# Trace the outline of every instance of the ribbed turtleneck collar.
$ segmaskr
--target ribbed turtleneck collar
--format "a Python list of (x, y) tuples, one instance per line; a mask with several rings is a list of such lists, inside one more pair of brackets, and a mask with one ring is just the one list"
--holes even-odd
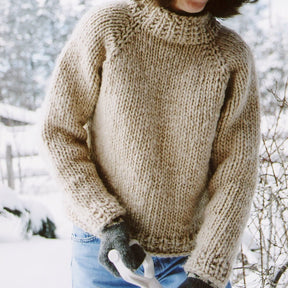
[(192, 16), (187, 16), (179, 15), (157, 5), (154, 0), (129, 0), (132, 4), (136, 17), (135, 19), (142, 28), (148, 31), (157, 37), (159, 37), (164, 40), (181, 44), (189, 44), (195, 45), (207, 43), (214, 39), (219, 29), (220, 25), (212, 15), (208, 13), (202, 15)]

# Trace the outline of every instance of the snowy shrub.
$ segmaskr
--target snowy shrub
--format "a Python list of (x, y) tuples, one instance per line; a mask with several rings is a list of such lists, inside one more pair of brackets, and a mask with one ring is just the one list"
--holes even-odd
[[(248, 43), (251, 48), (254, 55), (259, 81), (259, 86), (261, 93), (261, 100), (263, 111), (266, 114), (274, 115), (277, 110), (277, 103), (271, 95), (271, 90), (277, 90), (277, 97), (284, 99), (283, 98), (284, 90), (287, 89), (286, 81), (288, 80), (288, 64), (288, 41), (287, 18), (285, 22), (279, 18), (276, 25), (272, 25), (271, 13), (274, 11), (270, 11), (273, 0), (262, 0), (252, 5), (244, 5), (241, 11), (241, 15), (224, 21), (223, 23), (239, 33), (244, 40)], [(273, 6), (279, 5), (276, 2)]]
[(56, 238), (56, 232), (55, 234), (56, 226), (49, 212), (46, 207), (42, 204), (30, 199), (25, 199), (20, 197), (17, 192), (5, 186), (0, 186), (0, 217), (6, 217), (9, 221), (9, 218), (13, 217), (18, 217), (21, 219), (22, 233), (25, 238), (29, 238), (33, 235), (39, 235), (46, 238)]
[(287, 102), (285, 94), (281, 101), (271, 90), (271, 95), (274, 95), (278, 103), (275, 115), (263, 116), (262, 123), (262, 138), (260, 158), (259, 181), (250, 219), (248, 225), (248, 229), (244, 235), (242, 246), (242, 250), (238, 257), (234, 272), (234, 287), (261, 288), (267, 287), (288, 288), (288, 135), (287, 118), (288, 120)]

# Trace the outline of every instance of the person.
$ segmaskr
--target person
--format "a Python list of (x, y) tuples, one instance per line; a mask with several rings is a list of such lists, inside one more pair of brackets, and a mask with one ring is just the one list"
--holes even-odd
[[(127, 267), (133, 270), (139, 269), (146, 251), (154, 257), (156, 276), (163, 287), (217, 288), (230, 287), (229, 279), (243, 230), (247, 222), (257, 180), (260, 114), (256, 72), (252, 54), (246, 43), (234, 32), (219, 23), (218, 17), (226, 18), (235, 15), (245, 0), (120, 0), (99, 5), (86, 13), (77, 25), (59, 57), (50, 84), (42, 130), (42, 137), (64, 191), (67, 214), (74, 224), (73, 235), (72, 278), (73, 288), (112, 287), (136, 287), (123, 281), (106, 254), (112, 249), (117, 249)], [(136, 239), (139, 244), (129, 245), (130, 239)]]

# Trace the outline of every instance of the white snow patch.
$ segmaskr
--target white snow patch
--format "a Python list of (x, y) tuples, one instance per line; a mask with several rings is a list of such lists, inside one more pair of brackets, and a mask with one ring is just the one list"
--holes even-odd
[(1, 117), (13, 120), (31, 124), (35, 124), (37, 119), (37, 114), (33, 111), (32, 111), (22, 108), (6, 104), (0, 103), (0, 115)]
[(1, 243), (0, 241), (0, 269), (1, 273), (0, 282), (0, 287), (15, 288), (68, 288), (72, 287), (70, 278), (70, 265), (71, 245), (69, 240), (49, 240), (39, 237), (34, 237), (28, 241)]
[(2, 208), (4, 207), (8, 207), (12, 210), (17, 210), (22, 211), (24, 210), (24, 206), (22, 202), (18, 196), (18, 193), (10, 188), (1, 184), (0, 185), (0, 210), (4, 209)]

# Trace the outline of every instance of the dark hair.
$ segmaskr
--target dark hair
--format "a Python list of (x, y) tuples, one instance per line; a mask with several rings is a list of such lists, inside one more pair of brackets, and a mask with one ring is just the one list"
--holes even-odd
[[(213, 16), (221, 18), (228, 18), (236, 15), (239, 14), (239, 8), (245, 3), (254, 3), (258, 1), (259, 0), (208, 0), (208, 2), (205, 7), (204, 11), (209, 11)], [(171, 3), (175, 0), (154, 0), (161, 6), (169, 9), (171, 7)]]

